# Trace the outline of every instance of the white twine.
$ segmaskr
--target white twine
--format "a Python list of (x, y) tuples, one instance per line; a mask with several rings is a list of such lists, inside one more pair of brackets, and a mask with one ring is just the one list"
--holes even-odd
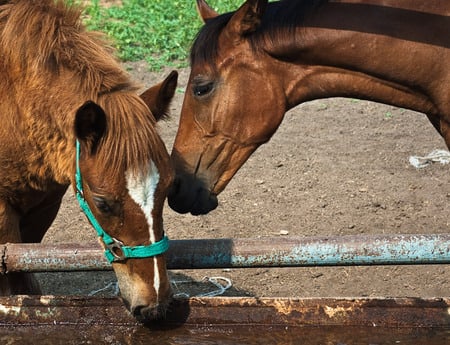
[(442, 164), (446, 164), (450, 163), (450, 152), (446, 150), (436, 149), (431, 152), (426, 156), (410, 156), (409, 159), (410, 164), (414, 166), (414, 167), (418, 169), (423, 168), (429, 165), (434, 162), (438, 162)]
[[(205, 276), (202, 280), (202, 282), (207, 283), (214, 285), (217, 289), (209, 292), (201, 293), (194, 295), (189, 295), (188, 293), (182, 292), (175, 294), (176, 299), (177, 298), (202, 297), (212, 297), (221, 295), (227, 290), (232, 287), (232, 283), (231, 279), (224, 277), (209, 277)], [(178, 283), (179, 284), (184, 284), (193, 283), (193, 280), (181, 280), (172, 282), (176, 287)], [(218, 282), (220, 281), (225, 282), (225, 284)]]
[(114, 296), (117, 296), (119, 293), (118, 281), (111, 281), (104, 287), (100, 289), (92, 291), (87, 295), (89, 296), (93, 296), (101, 292), (105, 291), (109, 289), (112, 289), (112, 292)]
[[(202, 281), (204, 282), (208, 282), (216, 286), (217, 290), (199, 294), (196, 295), (196, 297), (211, 297), (221, 295), (232, 286), (232, 283), (230, 279), (225, 277), (204, 277)], [(220, 283), (219, 284), (219, 280), (225, 282), (226, 284), (224, 285)]]
[[(177, 298), (202, 297), (212, 297), (222, 295), (224, 292), (232, 287), (232, 283), (231, 279), (224, 277), (209, 277), (205, 276), (201, 281), (205, 283), (209, 283), (215, 286), (217, 289), (208, 292), (197, 294), (192, 296), (187, 293), (183, 292), (178, 293), (174, 295)], [(94, 296), (111, 288), (113, 295), (117, 296), (119, 293), (119, 287), (117, 281), (111, 281), (104, 287), (97, 290), (91, 291), (87, 296)], [(177, 284), (187, 284), (195, 282), (191, 280), (179, 280), (170, 282), (177, 288)], [(224, 282), (224, 284), (218, 281)]]

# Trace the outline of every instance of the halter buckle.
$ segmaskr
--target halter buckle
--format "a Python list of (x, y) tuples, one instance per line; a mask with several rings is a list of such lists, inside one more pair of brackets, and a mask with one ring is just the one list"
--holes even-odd
[(126, 259), (127, 258), (125, 253), (123, 249), (124, 245), (123, 242), (120, 241), (114, 238), (111, 238), (112, 242), (112, 243), (105, 244), (105, 250), (112, 254), (115, 260), (113, 261), (122, 261)]

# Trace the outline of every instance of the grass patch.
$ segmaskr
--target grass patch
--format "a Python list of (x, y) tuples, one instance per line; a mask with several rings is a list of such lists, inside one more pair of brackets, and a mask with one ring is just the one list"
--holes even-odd
[[(152, 70), (158, 70), (163, 66), (183, 67), (188, 65), (187, 58), (192, 41), (202, 24), (195, 6), (195, 0), (123, 0), (120, 5), (113, 2), (92, 0), (86, 5), (86, 23), (89, 29), (101, 31), (107, 34), (113, 41), (119, 53), (119, 57), (124, 61), (146, 60)], [(209, 4), (220, 13), (234, 10), (242, 4), (244, 0), (210, 0)], [(103, 6), (105, 2), (109, 6)]]

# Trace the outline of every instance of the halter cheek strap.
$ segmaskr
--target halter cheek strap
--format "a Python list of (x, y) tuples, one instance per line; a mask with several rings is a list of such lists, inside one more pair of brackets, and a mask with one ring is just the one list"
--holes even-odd
[(107, 259), (110, 263), (125, 260), (129, 258), (144, 258), (151, 257), (165, 253), (169, 247), (169, 240), (167, 236), (165, 236), (159, 241), (149, 245), (143, 246), (126, 246), (120, 241), (112, 237), (105, 232), (96, 219), (84, 197), (83, 191), (82, 178), (79, 166), (80, 146), (78, 139), (76, 142), (76, 171), (75, 175), (76, 185), (76, 196), (81, 208), (103, 242), (105, 247), (105, 251), (104, 253)]

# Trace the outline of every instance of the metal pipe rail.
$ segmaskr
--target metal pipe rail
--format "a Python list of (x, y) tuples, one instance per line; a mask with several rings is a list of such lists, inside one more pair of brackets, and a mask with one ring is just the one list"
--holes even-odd
[[(426, 235), (409, 235), (362, 235), (323, 237), (272, 237), (260, 238), (171, 240), (167, 255), (169, 269), (231, 268), (268, 267), (342, 266), (371, 265), (450, 264), (450, 234)], [(0, 273), (15, 271), (33, 272), (107, 270), (112, 268), (106, 260), (99, 245), (61, 244), (57, 245), (41, 244), (14, 244), (0, 244), (1, 265)]]

